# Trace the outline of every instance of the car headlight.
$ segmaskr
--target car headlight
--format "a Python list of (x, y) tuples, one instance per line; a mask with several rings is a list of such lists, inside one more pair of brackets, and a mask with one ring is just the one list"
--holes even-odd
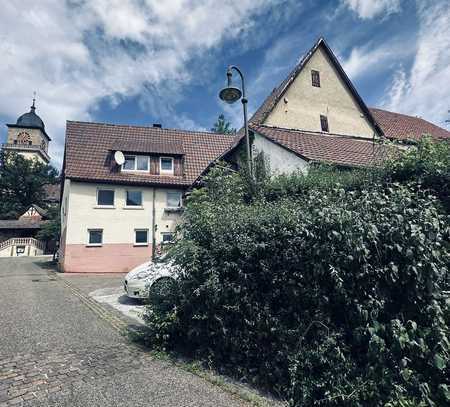
[(149, 275), (150, 274), (146, 271), (142, 271), (137, 274), (136, 273), (135, 279), (140, 280), (147, 278)]

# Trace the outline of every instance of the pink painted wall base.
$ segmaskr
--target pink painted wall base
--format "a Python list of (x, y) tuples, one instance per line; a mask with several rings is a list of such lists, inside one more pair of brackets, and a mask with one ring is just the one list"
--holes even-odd
[(62, 268), (64, 272), (72, 273), (120, 273), (127, 272), (138, 265), (150, 260), (151, 258), (151, 245), (145, 246), (135, 246), (132, 244), (105, 244), (100, 247), (90, 247), (78, 244), (69, 244), (65, 246)]

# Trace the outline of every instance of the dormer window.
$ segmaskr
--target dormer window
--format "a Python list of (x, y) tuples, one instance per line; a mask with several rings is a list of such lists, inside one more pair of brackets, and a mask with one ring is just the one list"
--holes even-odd
[(169, 157), (160, 157), (160, 174), (171, 175), (175, 174), (174, 173), (174, 162), (173, 158)]
[(315, 70), (311, 70), (311, 72), (312, 86), (316, 87), (320, 87), (320, 72)]
[(140, 156), (126, 155), (124, 164), (122, 166), (122, 171), (137, 171), (148, 172), (149, 170), (149, 157), (147, 156)]
[(147, 156), (136, 156), (136, 170), (139, 171), (148, 171), (149, 169), (149, 157)]
[(135, 170), (135, 166), (136, 164), (135, 160), (135, 156), (125, 156), (125, 161), (123, 165), (122, 166), (122, 170), (126, 171), (131, 171)]

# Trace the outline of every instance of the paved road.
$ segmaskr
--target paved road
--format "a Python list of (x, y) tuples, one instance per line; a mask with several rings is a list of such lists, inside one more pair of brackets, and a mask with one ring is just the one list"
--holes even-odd
[(89, 280), (86, 276), (65, 278), (52, 272), (46, 259), (30, 258), (0, 259), (0, 407), (13, 405), (34, 406), (155, 406), (205, 406), (226, 407), (248, 406), (245, 402), (202, 379), (164, 361), (156, 360), (127, 342), (114, 327), (114, 320), (103, 319), (101, 308), (87, 301), (83, 294), (96, 286), (100, 288), (110, 285), (111, 281), (104, 277)]

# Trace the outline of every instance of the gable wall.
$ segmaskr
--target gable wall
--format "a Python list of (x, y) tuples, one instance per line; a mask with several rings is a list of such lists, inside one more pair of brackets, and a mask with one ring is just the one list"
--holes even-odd
[[(372, 138), (374, 131), (351, 94), (345, 83), (339, 76), (322, 47), (319, 47), (281, 99), (266, 119), (264, 124), (273, 126), (320, 132), (320, 114), (328, 116), (329, 132), (331, 133)], [(312, 87), (311, 82), (311, 69), (320, 71), (320, 81), (321, 87)], [(289, 99), (287, 103), (283, 102), (285, 98)]]

